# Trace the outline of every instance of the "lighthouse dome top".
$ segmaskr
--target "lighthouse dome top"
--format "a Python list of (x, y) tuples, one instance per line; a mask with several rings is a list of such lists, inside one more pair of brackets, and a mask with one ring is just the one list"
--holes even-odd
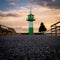
[(28, 16), (34, 16), (31, 12)]

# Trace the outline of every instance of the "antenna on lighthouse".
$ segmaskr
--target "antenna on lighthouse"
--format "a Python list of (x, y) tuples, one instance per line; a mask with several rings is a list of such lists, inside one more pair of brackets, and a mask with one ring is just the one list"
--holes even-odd
[(32, 0), (29, 1), (30, 7), (30, 15), (32, 12)]
[(32, 7), (30, 7), (30, 15), (32, 12)]

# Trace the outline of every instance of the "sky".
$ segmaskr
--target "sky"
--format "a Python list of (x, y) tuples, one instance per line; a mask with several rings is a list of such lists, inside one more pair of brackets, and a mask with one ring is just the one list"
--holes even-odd
[(49, 30), (51, 25), (59, 21), (60, 21), (60, 0), (0, 0), (0, 24), (3, 25), (10, 27), (15, 29), (16, 32), (21, 33), (27, 33), (28, 31), (28, 27), (29, 27), (27, 19), (29, 17), (27, 16), (30, 12), (30, 8), (32, 5), (32, 14), (36, 15), (35, 16), (35, 21), (33, 22), (34, 26), (33, 25), (34, 29), (34, 32), (38, 32), (39, 27), (41, 22), (43, 22), (47, 29), (48, 30)]

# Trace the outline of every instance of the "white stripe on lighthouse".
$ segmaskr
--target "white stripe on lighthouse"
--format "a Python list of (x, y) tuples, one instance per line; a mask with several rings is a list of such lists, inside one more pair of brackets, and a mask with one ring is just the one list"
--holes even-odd
[(33, 22), (29, 22), (29, 27), (33, 27)]

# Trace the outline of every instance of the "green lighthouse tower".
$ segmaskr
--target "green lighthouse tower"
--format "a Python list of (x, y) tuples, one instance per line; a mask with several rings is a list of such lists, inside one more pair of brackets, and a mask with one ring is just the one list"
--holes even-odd
[(31, 9), (29, 16), (28, 14), (28, 19), (27, 20), (29, 24), (28, 33), (29, 35), (33, 35), (34, 33), (33, 25), (33, 21), (35, 21), (34, 16), (32, 13), (32, 11)]

